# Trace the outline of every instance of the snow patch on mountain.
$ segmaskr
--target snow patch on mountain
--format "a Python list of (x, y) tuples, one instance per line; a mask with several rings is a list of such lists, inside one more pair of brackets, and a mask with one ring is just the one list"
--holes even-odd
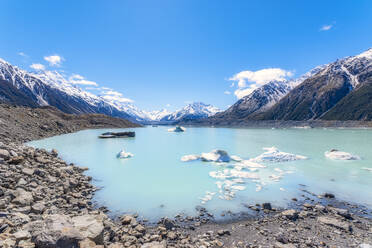
[(167, 115), (160, 119), (160, 121), (178, 121), (188, 119), (195, 119), (206, 118), (214, 115), (219, 112), (220, 112), (220, 109), (209, 104), (207, 104), (200, 102), (196, 102), (189, 104), (183, 108), (168, 115)]

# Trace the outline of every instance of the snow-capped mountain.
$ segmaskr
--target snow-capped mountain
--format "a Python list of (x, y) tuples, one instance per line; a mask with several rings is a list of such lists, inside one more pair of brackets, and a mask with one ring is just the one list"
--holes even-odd
[(245, 118), (250, 115), (260, 113), (266, 111), (277, 103), (289, 92), (298, 85), (308, 78), (320, 72), (324, 66), (319, 66), (303, 75), (298, 78), (290, 80), (272, 81), (256, 89), (250, 94), (242, 98), (224, 112), (219, 113), (212, 118), (224, 120), (231, 119), (241, 119)]
[(286, 95), (281, 101), (259, 118), (267, 120), (309, 120), (318, 119), (341, 120), (368, 120), (372, 119), (372, 112), (370, 104), (372, 100), (372, 48), (360, 54), (340, 59), (323, 67), (320, 72), (310, 77)]
[[(45, 70), (36, 72), (28, 72), (10, 64), (0, 58), (0, 79), (2, 79), (4, 84), (7, 83), (16, 89), (25, 96), (27, 96), (29, 104), (24, 104), (29, 106), (33, 105), (40, 106), (53, 106), (64, 112), (73, 114), (92, 113), (100, 113), (112, 116), (138, 121), (142, 121), (141, 111), (128, 102), (122, 102), (121, 104), (111, 101), (82, 89), (69, 80), (63, 75), (56, 71), (49, 71)], [(14, 96), (10, 97), (7, 93), (7, 99), (3, 96), (4, 101), (12, 102), (10, 98), (14, 101)]]
[(219, 109), (211, 105), (200, 102), (196, 102), (189, 104), (183, 108), (170, 114), (166, 115), (162, 118), (161, 117), (160, 121), (174, 122), (177, 121), (186, 120), (199, 119), (209, 117), (214, 115), (220, 111)]
[(173, 122), (181, 119), (185, 117), (192, 118), (200, 118), (209, 116), (214, 114), (219, 110), (210, 105), (199, 103), (191, 104), (180, 110), (173, 113), (165, 109), (158, 111), (145, 111), (138, 108), (127, 99), (123, 98), (120, 93), (112, 91), (101, 95), (96, 95), (77, 86), (76, 79), (82, 76), (75, 76), (75, 79), (67, 77), (59, 72), (55, 71), (42, 70), (33, 72), (29, 72), (12, 65), (4, 60), (0, 59), (0, 100), (11, 103), (25, 105), (32, 107), (41, 106), (53, 106), (64, 112), (73, 114), (92, 113), (100, 113), (116, 117), (125, 118), (134, 121), (143, 123), (158, 122)]

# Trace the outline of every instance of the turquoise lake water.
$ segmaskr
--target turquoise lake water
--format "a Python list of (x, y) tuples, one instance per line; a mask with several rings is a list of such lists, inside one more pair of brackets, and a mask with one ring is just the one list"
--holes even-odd
[[(285, 207), (292, 198), (300, 195), (299, 184), (307, 185), (309, 191), (319, 194), (332, 191), (338, 198), (372, 207), (372, 171), (367, 169), (372, 167), (372, 130), (330, 129), (245, 129), (223, 128), (189, 128), (183, 133), (168, 132), (169, 127), (161, 127), (132, 128), (136, 133), (136, 138), (98, 139), (98, 135), (107, 131), (120, 131), (117, 129), (87, 130), (31, 142), (28, 145), (49, 150), (55, 148), (65, 161), (89, 168), (86, 173), (94, 178), (93, 184), (104, 188), (96, 193), (94, 200), (106, 206), (113, 212), (128, 213), (136, 213), (151, 220), (165, 216), (172, 217), (178, 213), (194, 214), (196, 205), (204, 206), (213, 213), (217, 214), (225, 210), (236, 212), (246, 210), (242, 203), (251, 204), (269, 202), (278, 207)], [(209, 152), (214, 149), (223, 149), (231, 155), (236, 155), (246, 160), (256, 157), (264, 152), (263, 148), (274, 146), (283, 152), (305, 156), (309, 159), (285, 162), (260, 162), (266, 168), (244, 168), (239, 171), (254, 175), (254, 178), (237, 178), (220, 179), (211, 177), (210, 172), (235, 169), (238, 163), (217, 163), (197, 161), (181, 162), (181, 156)], [(362, 160), (344, 161), (334, 161), (325, 157), (324, 152), (334, 148), (360, 156)], [(226, 199), (226, 193), (232, 190), (223, 188), (234, 179), (239, 179), (233, 185), (245, 187), (233, 191), (233, 196)], [(119, 159), (115, 156), (123, 149), (133, 154), (133, 158)], [(210, 200), (204, 198), (208, 191), (207, 196), (212, 196)], [(222, 183), (222, 189), (217, 188)]]

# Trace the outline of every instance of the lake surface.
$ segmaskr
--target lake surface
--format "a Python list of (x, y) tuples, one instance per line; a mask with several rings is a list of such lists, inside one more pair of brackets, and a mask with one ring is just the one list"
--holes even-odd
[[(168, 127), (160, 127), (133, 128), (136, 133), (136, 138), (98, 139), (98, 135), (106, 131), (119, 131), (114, 129), (100, 130), (87, 130), (31, 142), (28, 145), (49, 150), (55, 148), (65, 161), (90, 168), (86, 173), (94, 178), (93, 184), (104, 188), (96, 193), (95, 200), (108, 207), (111, 211), (123, 213), (139, 213), (139, 215), (152, 220), (165, 216), (172, 217), (178, 213), (195, 214), (196, 205), (203, 206), (216, 215), (225, 210), (236, 212), (246, 210), (242, 203), (249, 204), (271, 202), (274, 206), (286, 207), (292, 197), (300, 196), (299, 184), (308, 185), (307, 189), (317, 194), (332, 192), (338, 198), (372, 207), (372, 172), (365, 168), (372, 168), (372, 130), (330, 129), (244, 129), (222, 128), (189, 128), (183, 133), (167, 132)], [(246, 160), (254, 158), (265, 152), (262, 148), (274, 146), (283, 152), (304, 156), (308, 159), (285, 162), (257, 162), (265, 168), (239, 167), (239, 162), (221, 163), (196, 161), (182, 162), (181, 156), (209, 152), (214, 149), (223, 149), (231, 155), (236, 155)], [(324, 152), (334, 148), (360, 156), (362, 160), (346, 161), (336, 161), (326, 158)], [(233, 170), (245, 173), (246, 177), (215, 178), (211, 176), (227, 170)], [(133, 154), (133, 158), (119, 159), (115, 156), (123, 149)]]

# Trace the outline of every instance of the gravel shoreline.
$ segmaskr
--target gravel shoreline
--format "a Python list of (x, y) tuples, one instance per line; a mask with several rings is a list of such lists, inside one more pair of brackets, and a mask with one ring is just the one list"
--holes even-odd
[[(101, 121), (96, 126), (86, 119), (80, 120), (71, 119), (63, 123), (64, 127), (57, 125), (55, 121), (40, 119), (40, 109), (15, 108), (11, 107), (10, 111), (24, 112), (33, 115), (35, 110), (39, 116), (26, 119), (27, 123), (22, 123), (23, 132), (19, 129), (12, 118), (4, 118), (4, 109), (0, 109), (0, 247), (112, 247), (272, 247), (360, 247), (369, 248), (368, 244), (372, 244), (372, 226), (371, 211), (360, 206), (339, 201), (330, 194), (319, 196), (310, 193), (304, 188), (301, 198), (293, 200), (288, 209), (276, 209), (270, 204), (247, 206), (247, 215), (236, 215), (227, 213), (231, 220), (218, 222), (203, 208), (198, 208), (199, 215), (194, 217), (178, 215), (173, 219), (163, 219), (153, 226), (139, 220), (136, 215), (125, 215), (111, 220), (104, 207), (96, 208), (91, 200), (96, 189), (91, 183), (92, 178), (83, 174), (86, 168), (67, 163), (58, 157), (58, 152), (54, 150), (50, 152), (25, 146), (20, 143), (32, 139), (46, 137), (88, 128), (115, 127), (112, 120)], [(46, 124), (49, 128), (41, 127)]]

